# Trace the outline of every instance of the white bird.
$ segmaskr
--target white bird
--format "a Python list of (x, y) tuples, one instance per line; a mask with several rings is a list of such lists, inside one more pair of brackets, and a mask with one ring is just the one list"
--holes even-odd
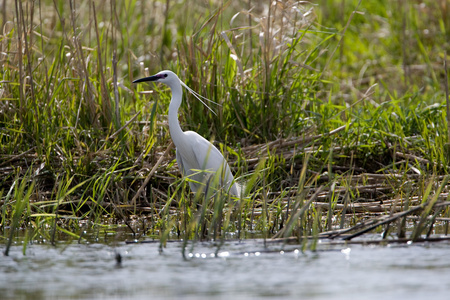
[(239, 184), (235, 182), (229, 166), (222, 154), (213, 144), (197, 133), (193, 131), (182, 131), (178, 118), (178, 110), (182, 101), (182, 85), (201, 101), (198, 94), (193, 91), (179, 79), (177, 75), (171, 71), (166, 70), (158, 73), (152, 76), (139, 79), (132, 82), (136, 83), (149, 81), (162, 82), (170, 87), (172, 94), (168, 115), (169, 127), (171, 137), (176, 147), (176, 158), (180, 169), (183, 175), (191, 179), (189, 183), (191, 190), (195, 193), (206, 185), (210, 186), (216, 181), (220, 182), (220, 187), (224, 187), (227, 192), (233, 196), (240, 197), (240, 188)]

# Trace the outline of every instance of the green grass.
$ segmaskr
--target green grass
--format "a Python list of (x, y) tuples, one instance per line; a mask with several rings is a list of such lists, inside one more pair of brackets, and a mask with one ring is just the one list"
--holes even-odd
[[(124, 223), (138, 235), (161, 238), (162, 244), (169, 238), (198, 239), (222, 239), (232, 237), (318, 237), (326, 231), (349, 228), (362, 220), (405, 211), (416, 205), (423, 205), (422, 210), (410, 212), (419, 216), (421, 221), (410, 229), (412, 238), (417, 239), (432, 228), (436, 220), (449, 216), (447, 179), (449, 160), (444, 60), (450, 29), (450, 9), (445, 1), (425, 1), (421, 4), (395, 1), (317, 1), (306, 6), (299, 6), (293, 1), (283, 1), (269, 7), (262, 1), (209, 1), (109, 1), (100, 6), (97, 2), (43, 1), (33, 4), (10, 0), (2, 20), (4, 30), (0, 42), (0, 195), (2, 240), (10, 242), (17, 230), (25, 230), (30, 240), (44, 238), (55, 243), (61, 234), (78, 240), (86, 228), (100, 228), (107, 223)], [(247, 197), (237, 203), (218, 196), (213, 202), (191, 195), (175, 164), (173, 149), (164, 155), (170, 141), (166, 117), (170, 99), (169, 89), (161, 85), (132, 85), (131, 80), (158, 72), (170, 68), (191, 88), (219, 104), (214, 115), (192, 96), (186, 94), (179, 114), (183, 130), (194, 130), (208, 139), (213, 139), (227, 156), (237, 177), (247, 185)], [(148, 182), (141, 194), (136, 194), (148, 176)], [(398, 228), (406, 227), (405, 216)]]

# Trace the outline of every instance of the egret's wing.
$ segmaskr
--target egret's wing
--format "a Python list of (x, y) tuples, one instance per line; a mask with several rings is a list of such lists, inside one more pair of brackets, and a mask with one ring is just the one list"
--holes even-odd
[(199, 137), (194, 144), (195, 146), (193, 149), (199, 168), (197, 169), (204, 170), (207, 172), (215, 173), (220, 172), (220, 176), (226, 183), (227, 186), (232, 182), (234, 178), (228, 165), (225, 159), (222, 154), (212, 143), (200, 136)]
[(183, 156), (181, 152), (180, 152), (177, 147), (176, 153), (176, 157), (179, 168), (182, 173), (184, 177), (188, 177), (190, 179), (189, 184), (192, 192), (196, 192), (200, 186), (198, 182), (202, 182), (203, 175), (200, 174), (194, 170), (192, 169), (197, 169), (189, 165), (189, 160), (183, 158)]
[(235, 196), (239, 198), (240, 196), (241, 189), (238, 183), (234, 182), (234, 177), (229, 166), (227, 162), (220, 151), (212, 144), (209, 141), (205, 140), (209, 144), (204, 143), (202, 147), (198, 147), (197, 151), (193, 152), (196, 154), (197, 162), (204, 167), (200, 168), (201, 169), (211, 173), (218, 177), (218, 182), (226, 188), (230, 194)]
[[(185, 133), (189, 141), (188, 145), (184, 144), (190, 149), (183, 148), (183, 151), (177, 151), (177, 160), (184, 175), (189, 177), (195, 181), (204, 183), (209, 174), (214, 174), (220, 176), (221, 180), (226, 187), (230, 186), (234, 179), (233, 175), (225, 159), (220, 151), (210, 142), (195, 132), (191, 131), (184, 132)], [(191, 188), (194, 192), (201, 186), (190, 181)], [(237, 189), (234, 184), (230, 192), (235, 195), (238, 195)], [(203, 174), (198, 171), (204, 170)]]
[(184, 176), (188, 176), (187, 171), (191, 171), (186, 169), (184, 165), (182, 157), (177, 147), (176, 152), (176, 158), (179, 168), (181, 172)]
[(224, 158), (221, 152), (210, 142), (201, 136), (194, 132), (187, 132), (191, 141), (191, 148), (194, 155), (195, 160), (192, 164), (193, 167), (200, 170), (205, 170), (216, 171), (220, 169), (224, 163), (226, 163)]

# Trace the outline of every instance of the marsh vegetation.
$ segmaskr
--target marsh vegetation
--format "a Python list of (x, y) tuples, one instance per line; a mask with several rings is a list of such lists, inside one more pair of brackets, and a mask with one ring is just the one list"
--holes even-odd
[[(447, 51), (449, 47), (450, 9), (447, 1), (327, 1), (32, 1), (4, 0), (3, 4), (0, 49), (0, 228), (2, 243), (9, 244), (19, 235), (27, 241), (44, 240), (54, 243), (61, 239), (82, 240), (85, 230), (103, 232), (124, 226), (138, 239), (155, 237), (163, 245), (168, 239), (199, 240), (258, 237), (292, 239), (299, 242), (321, 238), (352, 238), (370, 231), (383, 232), (381, 239), (421, 240), (430, 237), (438, 224), (440, 233), (447, 234), (450, 215), (448, 196), (449, 151)], [(236, 200), (217, 194), (213, 200), (190, 193), (187, 181), (179, 175), (167, 125), (170, 94), (164, 85), (131, 85), (133, 79), (154, 74), (163, 69), (173, 70), (192, 89), (217, 103), (215, 116), (191, 95), (186, 94), (180, 110), (180, 122), (184, 130), (194, 130), (215, 144), (226, 156), (236, 178), (246, 185), (246, 196)], [(303, 243), (313, 250), (316, 243)]]

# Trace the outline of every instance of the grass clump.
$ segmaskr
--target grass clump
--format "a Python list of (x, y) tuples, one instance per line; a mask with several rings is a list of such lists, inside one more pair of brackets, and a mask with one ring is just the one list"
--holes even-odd
[[(0, 203), (2, 207), (0, 226), (4, 240), (9, 242), (18, 229), (28, 231), (30, 241), (42, 237), (54, 242), (60, 233), (81, 239), (86, 228), (100, 228), (105, 222), (126, 224), (133, 234), (160, 238), (163, 242), (172, 237), (191, 239), (222, 239), (230, 237), (274, 237), (339, 236), (365, 226), (363, 220), (371, 219), (373, 224), (398, 222), (400, 231), (416, 217), (420, 218), (410, 237), (416, 240), (449, 214), (447, 194), (448, 142), (444, 61), (449, 27), (448, 8), (443, 1), (426, 1), (421, 4), (385, 1), (323, 1), (305, 4), (293, 1), (257, 2), (180, 2), (112, 1), (102, 6), (94, 1), (46, 1), (34, 2), (12, 1), (2, 15), (0, 113)], [(234, 202), (215, 194), (215, 201), (190, 195), (185, 180), (179, 177), (170, 143), (166, 119), (170, 96), (164, 86), (136, 87), (130, 83), (133, 79), (153, 74), (162, 69), (172, 69), (192, 89), (219, 104), (216, 117), (190, 95), (186, 95), (181, 108), (180, 121), (184, 130), (194, 130), (217, 144), (224, 152), (238, 177), (247, 182), (247, 197)], [(11, 193), (20, 182), (25, 183), (23, 193)]]

